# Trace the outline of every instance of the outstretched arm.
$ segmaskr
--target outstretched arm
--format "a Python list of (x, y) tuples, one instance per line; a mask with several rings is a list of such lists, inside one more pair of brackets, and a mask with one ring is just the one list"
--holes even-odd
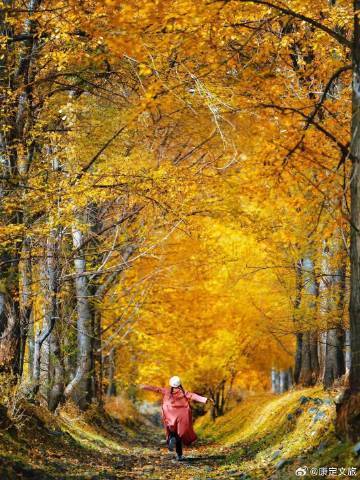
[(148, 385), (139, 385), (139, 387), (140, 389), (154, 392), (164, 394), (164, 388)]
[(205, 397), (199, 395), (195, 393), (189, 392), (187, 392), (186, 395), (186, 397), (190, 400), (202, 403), (206, 403), (208, 399)]

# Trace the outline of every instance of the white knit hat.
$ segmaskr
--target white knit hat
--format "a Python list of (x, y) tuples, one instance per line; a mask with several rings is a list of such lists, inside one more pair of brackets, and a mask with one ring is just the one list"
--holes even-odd
[(170, 378), (169, 383), (171, 387), (176, 388), (180, 386), (181, 385), (181, 381), (179, 377), (178, 376), (174, 376)]

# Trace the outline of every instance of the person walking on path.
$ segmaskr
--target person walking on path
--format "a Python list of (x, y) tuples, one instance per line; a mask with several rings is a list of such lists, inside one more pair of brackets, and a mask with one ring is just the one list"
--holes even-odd
[(197, 437), (193, 429), (192, 413), (190, 401), (196, 401), (205, 404), (209, 399), (192, 392), (185, 391), (178, 376), (173, 376), (169, 382), (170, 388), (164, 388), (147, 385), (140, 385), (141, 389), (159, 393), (163, 396), (162, 407), (162, 417), (166, 433), (167, 444), (170, 451), (176, 450), (178, 460), (183, 460), (183, 445), (188, 446), (195, 441)]

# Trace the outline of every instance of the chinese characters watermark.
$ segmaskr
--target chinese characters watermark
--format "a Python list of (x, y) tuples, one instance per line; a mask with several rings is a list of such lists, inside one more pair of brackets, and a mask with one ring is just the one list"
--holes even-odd
[(330, 476), (332, 477), (336, 476), (341, 477), (357, 477), (357, 467), (314, 467), (300, 466), (295, 471), (296, 476), (303, 477), (307, 475), (322, 477)]

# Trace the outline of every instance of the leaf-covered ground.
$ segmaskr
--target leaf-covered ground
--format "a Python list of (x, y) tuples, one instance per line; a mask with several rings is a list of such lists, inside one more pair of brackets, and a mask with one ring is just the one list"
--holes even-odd
[(206, 416), (196, 423), (201, 439), (195, 447), (187, 450), (185, 461), (179, 462), (165, 448), (162, 430), (141, 418), (131, 418), (120, 423), (109, 416), (101, 417), (95, 414), (85, 416), (74, 410), (68, 409), (61, 412), (59, 416), (52, 416), (39, 407), (26, 405), (21, 430), (11, 427), (0, 430), (0, 480), (23, 478), (40, 480), (61, 479), (93, 480), (132, 479), (136, 478), (185, 480), (228, 479), (296, 479), (295, 471), (300, 465), (311, 468), (330, 467), (343, 468), (360, 468), (360, 463), (352, 445), (340, 442), (333, 433), (334, 403), (319, 389), (293, 392), (279, 397), (265, 394), (249, 397), (213, 424)]

